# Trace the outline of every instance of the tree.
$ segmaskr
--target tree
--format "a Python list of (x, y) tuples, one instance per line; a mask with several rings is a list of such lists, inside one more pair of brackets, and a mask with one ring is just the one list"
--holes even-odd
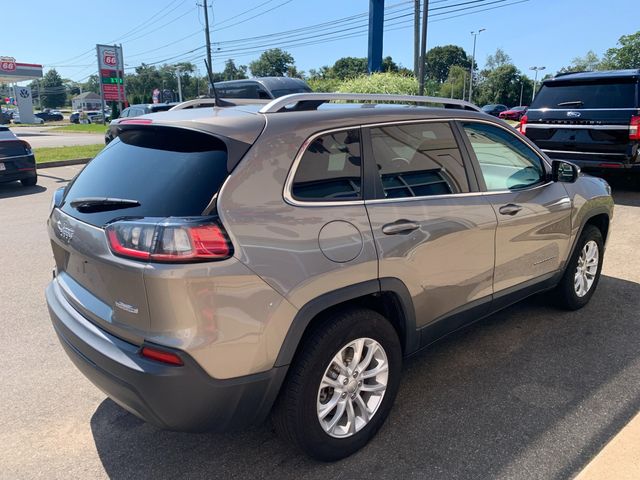
[(501, 48), (497, 48), (494, 54), (488, 56), (486, 61), (485, 68), (491, 70), (508, 64), (512, 64), (512, 60), (510, 56)]
[(42, 88), (41, 95), (41, 100), (43, 107), (52, 108), (63, 106), (66, 101), (66, 90), (63, 83), (63, 80), (55, 69), (50, 69), (44, 76), (41, 84)]
[(533, 81), (524, 75), (512, 64), (507, 63), (499, 66), (493, 69), (486, 69), (481, 72), (478, 87), (475, 91), (474, 100), (479, 105), (498, 103), (510, 106), (519, 104), (521, 91), (523, 91), (523, 103), (527, 104), (527, 99), (531, 98), (533, 87)]
[(460, 66), (468, 70), (471, 66), (471, 62), (466, 53), (461, 47), (454, 45), (436, 46), (429, 50), (426, 55), (426, 63), (425, 67), (426, 77), (441, 83), (447, 80), (451, 66)]
[(225, 63), (225, 67), (222, 73), (222, 80), (228, 80), (247, 79), (247, 66), (244, 65), (236, 66), (233, 59), (228, 59)]
[(273, 76), (285, 76), (290, 67), (294, 66), (294, 59), (291, 54), (278, 48), (276, 48), (264, 51), (259, 58), (249, 64), (249, 68), (252, 74), (253, 75), (258, 77)]
[(619, 47), (610, 48), (606, 52), (602, 64), (603, 68), (612, 69), (635, 69), (640, 68), (640, 31), (633, 34), (621, 36), (618, 42)]
[(571, 65), (562, 68), (559, 72), (560, 73), (578, 72), (585, 71), (594, 71), (600, 69), (601, 65), (601, 62), (597, 54), (590, 49), (583, 57), (575, 57), (572, 61)]
[(354, 78), (368, 73), (368, 69), (367, 58), (361, 57), (345, 57), (338, 59), (330, 69), (329, 76), (343, 80)]
[(441, 87), (439, 92), (439, 96), (450, 98), (462, 99), (464, 94), (468, 89), (469, 72), (467, 68), (457, 65), (450, 66), (448, 77)]

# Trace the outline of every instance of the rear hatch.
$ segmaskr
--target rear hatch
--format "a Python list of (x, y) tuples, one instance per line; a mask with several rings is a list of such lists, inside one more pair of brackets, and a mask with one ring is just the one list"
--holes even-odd
[(24, 170), (33, 170), (34, 166), (34, 162), (31, 149), (28, 143), (19, 139), (6, 127), (0, 126), (0, 176), (5, 175), (12, 175)]
[(532, 140), (552, 158), (579, 159), (585, 161), (604, 161), (623, 162), (633, 160), (638, 149), (629, 139), (629, 128), (632, 117), (638, 114), (638, 103), (637, 78), (609, 78), (585, 81), (555, 79), (546, 81), (527, 112), (526, 136)]
[[(57, 283), (68, 302), (88, 319), (122, 338), (135, 342), (141, 341), (151, 325), (143, 275), (150, 264), (148, 259), (125, 258), (113, 254), (113, 242), (108, 239), (105, 228), (128, 222), (138, 222), (142, 225), (166, 225), (177, 219), (209, 218), (214, 214), (215, 196), (229, 174), (230, 159), (228, 152), (244, 153), (250, 145), (239, 148), (239, 142), (190, 129), (155, 125), (131, 125), (123, 127), (117, 139), (110, 143), (67, 187), (61, 205), (53, 210), (49, 222), (49, 231), (57, 269)], [(98, 199), (109, 199), (103, 205)]]

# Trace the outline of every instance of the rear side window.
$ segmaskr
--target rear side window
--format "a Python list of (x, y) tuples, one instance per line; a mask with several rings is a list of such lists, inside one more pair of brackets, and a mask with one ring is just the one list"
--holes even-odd
[[(93, 225), (102, 226), (116, 218), (132, 217), (200, 216), (227, 177), (227, 153), (225, 143), (210, 135), (176, 128), (158, 127), (144, 127), (124, 131), (89, 163), (67, 189), (62, 210), (72, 216)], [(85, 213), (80, 212), (69, 205), (73, 200), (87, 197), (99, 197), (116, 198), (139, 201), (140, 206), (110, 211)]]
[(309, 201), (326, 201), (357, 200), (362, 198), (361, 192), (362, 176), (359, 129), (329, 133), (316, 138), (308, 147), (302, 157), (295, 174), (292, 189), (293, 197), (300, 200)]
[(612, 82), (588, 82), (578, 83), (574, 82), (545, 84), (533, 101), (531, 107), (535, 109), (546, 108), (586, 109), (599, 108), (636, 108), (636, 82), (622, 82), (618, 81)]
[(384, 198), (418, 197), (469, 192), (469, 186), (461, 154), (449, 123), (422, 123), (420, 124), (400, 125), (370, 128), (373, 155), (381, 181)]

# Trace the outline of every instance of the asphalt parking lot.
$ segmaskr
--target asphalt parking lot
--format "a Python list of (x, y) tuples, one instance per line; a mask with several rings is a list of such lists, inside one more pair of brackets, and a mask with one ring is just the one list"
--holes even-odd
[(0, 185), (0, 245), (2, 272), (0, 279), (0, 349), (3, 367), (0, 371), (0, 479), (66, 478), (311, 478), (546, 479), (571, 478), (640, 410), (640, 260), (637, 247), (640, 236), (640, 192), (622, 183), (614, 184), (616, 211), (601, 282), (592, 302), (580, 312), (556, 311), (541, 294), (451, 336), (407, 362), (399, 397), (387, 423), (367, 448), (336, 465), (312, 462), (276, 438), (269, 424), (248, 431), (224, 434), (187, 434), (167, 432), (148, 426), (108, 400), (73, 367), (55, 338), (44, 300), (44, 289), (51, 276), (53, 262), (44, 227), (52, 193), (74, 176), (81, 166), (41, 169), (39, 186), (24, 189), (19, 183)]
[(77, 146), (85, 145), (104, 144), (104, 134), (61, 132), (52, 131), (52, 127), (18, 127), (11, 129), (18, 137), (30, 143), (33, 148), (50, 147)]

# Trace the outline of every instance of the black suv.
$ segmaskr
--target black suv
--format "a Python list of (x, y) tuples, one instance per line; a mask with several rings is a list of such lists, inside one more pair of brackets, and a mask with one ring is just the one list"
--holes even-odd
[(521, 124), (521, 132), (533, 141), (551, 158), (569, 160), (588, 170), (631, 170), (640, 171), (640, 162), (638, 156), (640, 113), (639, 94), (640, 70), (620, 70), (618, 71), (588, 72), (559, 75), (544, 82)]

